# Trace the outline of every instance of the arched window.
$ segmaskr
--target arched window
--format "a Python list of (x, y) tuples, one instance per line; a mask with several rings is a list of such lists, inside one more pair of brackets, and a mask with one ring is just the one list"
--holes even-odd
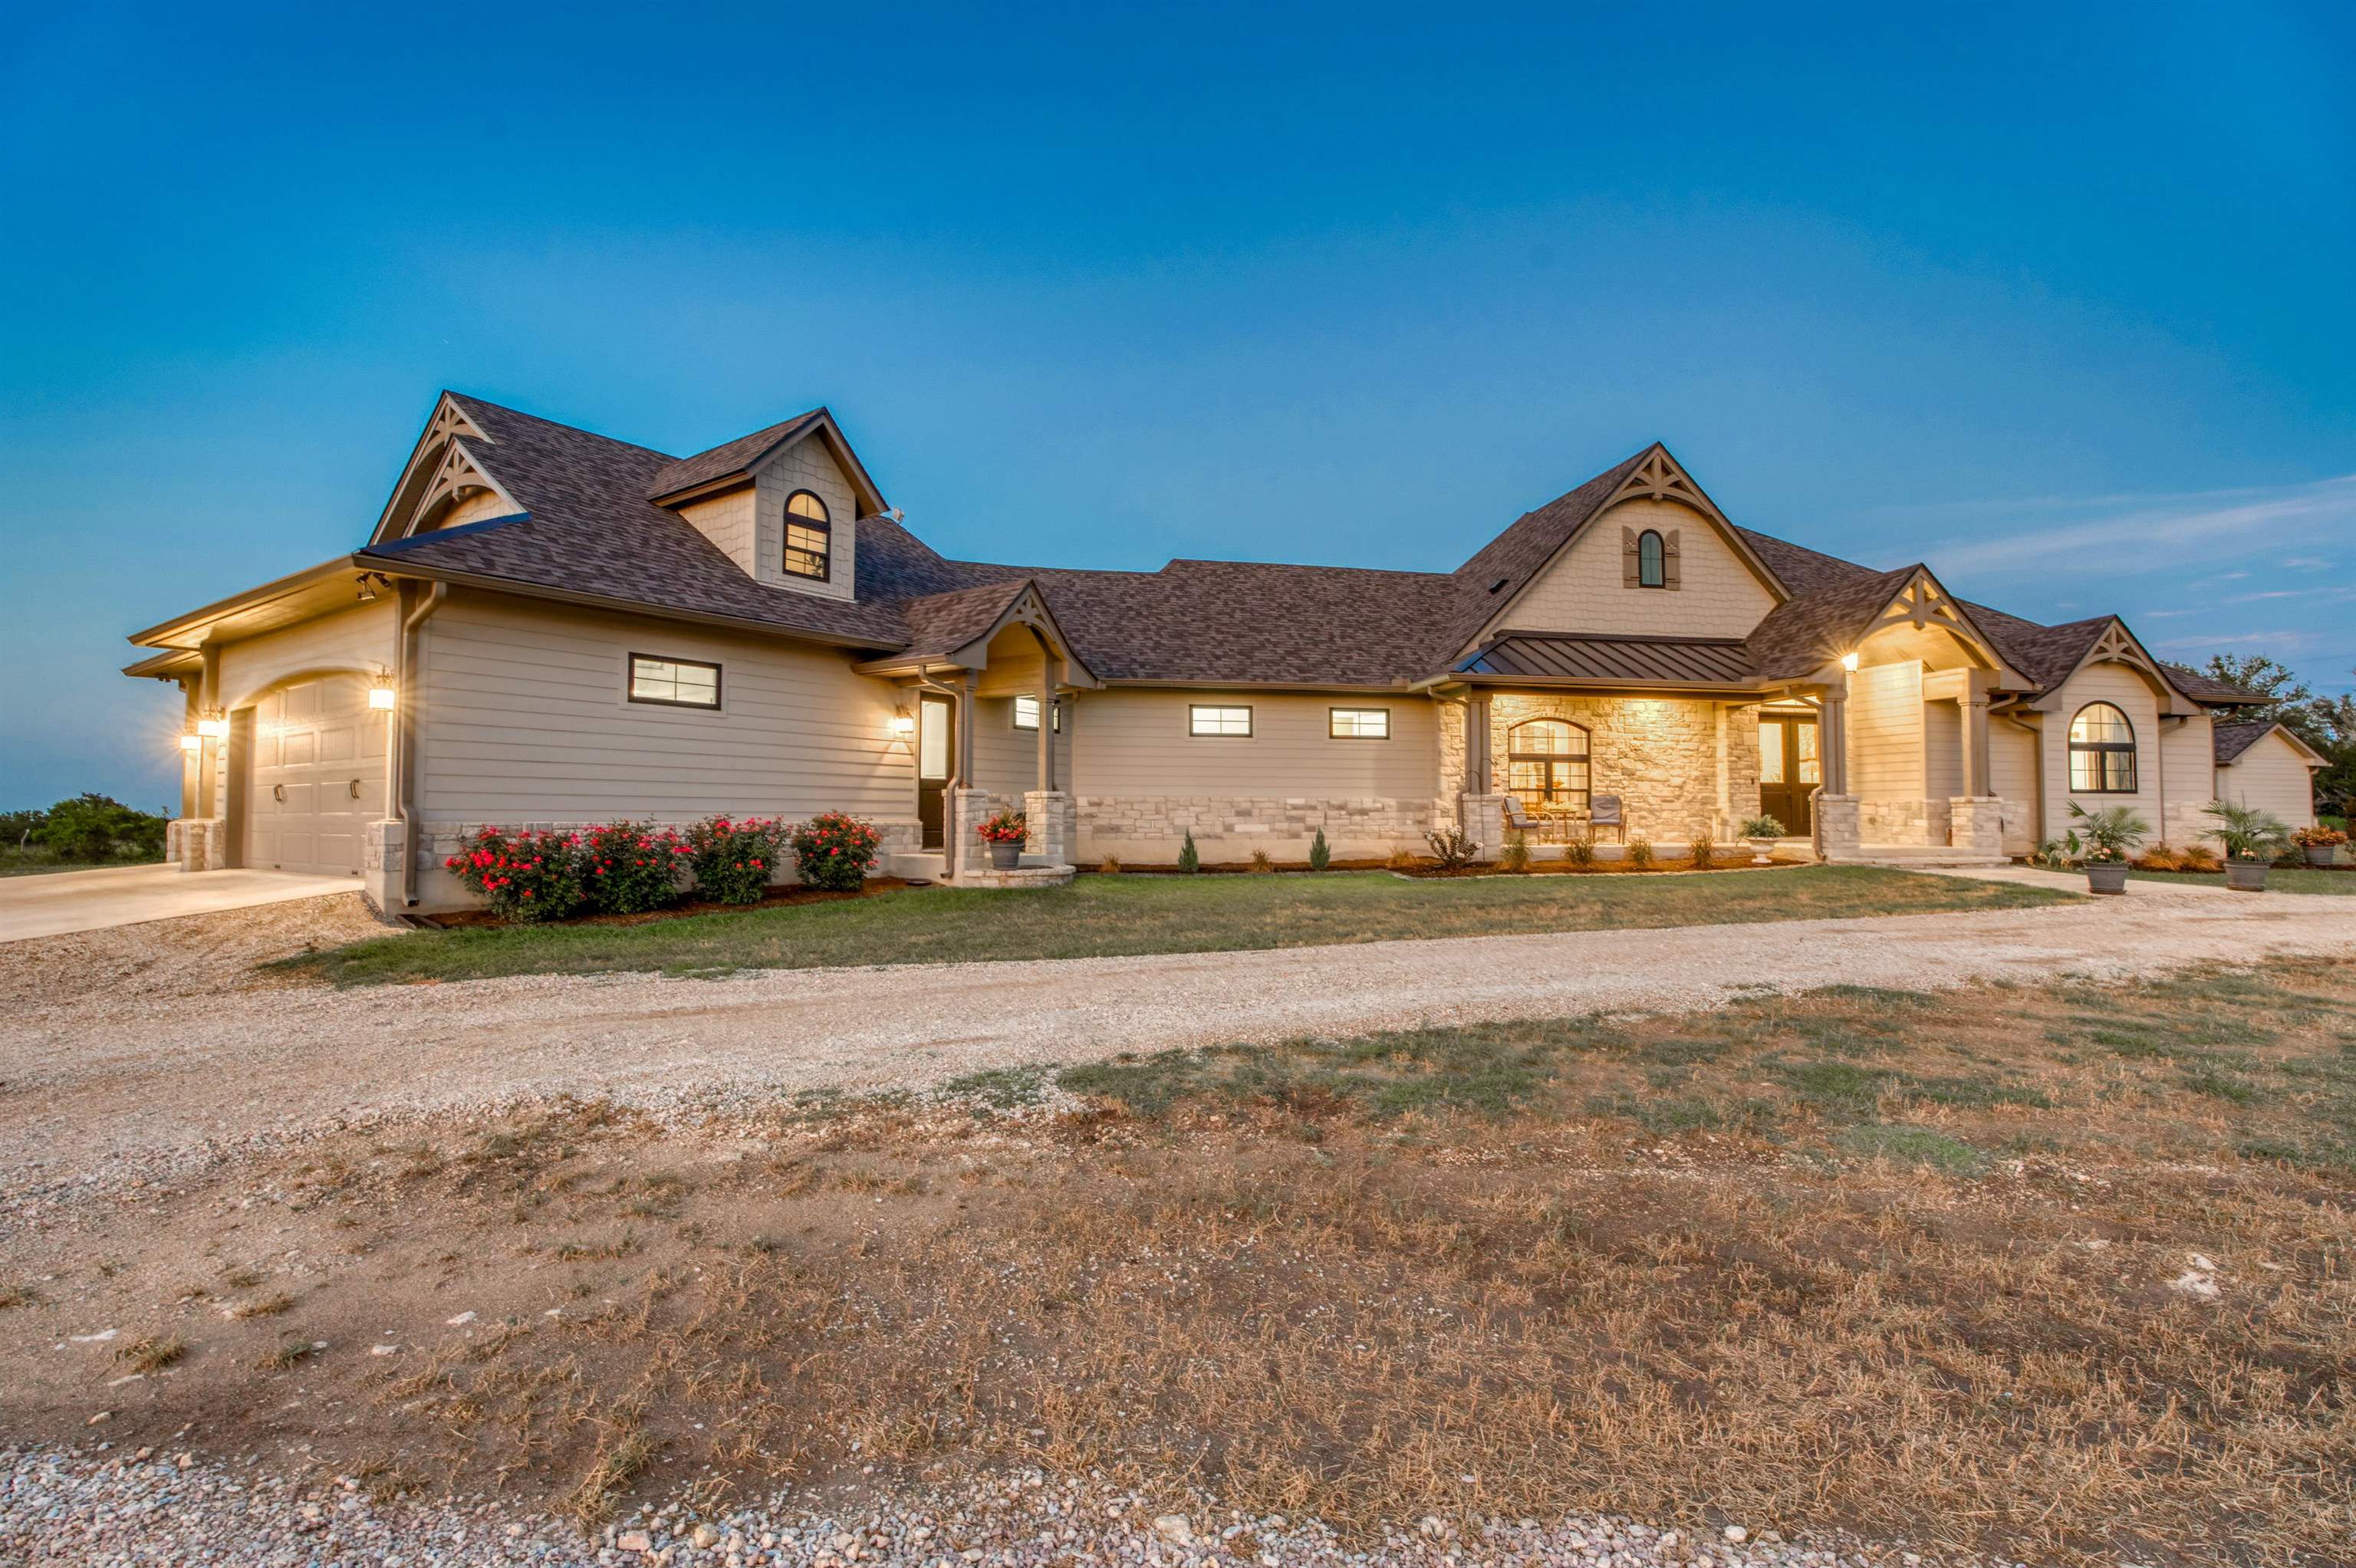
[(798, 489), (786, 502), (782, 569), (788, 574), (825, 581), (830, 572), (830, 518), (824, 502), (812, 492)]
[(1590, 794), (1589, 733), (1583, 727), (1558, 719), (1536, 719), (1512, 726), (1507, 734), (1508, 788), (1531, 813), (1584, 812), (1589, 808)]
[(2068, 734), (2070, 792), (2134, 794), (2137, 789), (2136, 743), (2131, 723), (2123, 711), (2108, 702), (2087, 703), (2072, 719)]
[(1648, 529), (1642, 533), (1638, 539), (1638, 581), (1641, 587), (1658, 588), (1665, 586), (1664, 560), (1664, 539), (1659, 532)]

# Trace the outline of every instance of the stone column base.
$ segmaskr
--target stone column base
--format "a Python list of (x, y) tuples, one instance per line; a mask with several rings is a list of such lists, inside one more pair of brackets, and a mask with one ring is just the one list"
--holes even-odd
[(1813, 799), (1814, 839), (1818, 859), (1827, 862), (1860, 859), (1862, 842), (1858, 796), (1818, 794)]
[(1950, 847), (1999, 857), (2003, 851), (2003, 802), (1997, 796), (1968, 797), (1950, 797), (1951, 827)]
[(1026, 855), (1042, 857), (1050, 867), (1071, 863), (1076, 851), (1076, 805), (1073, 796), (1063, 791), (1027, 791), (1021, 800), (1028, 831), (1025, 848)]
[(948, 869), (952, 879), (962, 880), (970, 873), (990, 869), (989, 845), (978, 834), (979, 826), (991, 815), (990, 792), (979, 789), (958, 789), (949, 793), (948, 803), (953, 817), (953, 838), (948, 854)]
[(226, 818), (177, 818), (166, 824), (166, 859), (185, 872), (228, 869), (230, 865)]
[(1494, 862), (1502, 855), (1506, 832), (1503, 795), (1468, 795), (1461, 797), (1460, 825), (1465, 835), (1479, 846), (1476, 859)]
[(383, 819), (366, 825), (361, 831), (361, 890), (364, 900), (380, 918), (401, 912), (402, 906), (401, 878), (406, 835), (405, 826), (398, 819)]

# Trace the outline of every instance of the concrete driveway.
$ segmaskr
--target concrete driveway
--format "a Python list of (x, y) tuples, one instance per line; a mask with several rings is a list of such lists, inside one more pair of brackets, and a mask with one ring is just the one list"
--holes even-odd
[(142, 865), (82, 871), (27, 875), (0, 879), (0, 944), (359, 891), (358, 878), (243, 869), (186, 873), (170, 865)]

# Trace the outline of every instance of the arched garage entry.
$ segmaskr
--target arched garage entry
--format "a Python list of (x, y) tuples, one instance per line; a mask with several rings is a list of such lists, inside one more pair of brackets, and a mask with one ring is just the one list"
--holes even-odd
[(289, 679), (269, 688), (235, 715), (243, 763), (231, 803), (244, 821), (232, 824), (247, 868), (329, 874), (359, 873), (363, 827), (385, 816), (385, 715), (368, 708), (368, 677), (356, 672), (320, 672)]

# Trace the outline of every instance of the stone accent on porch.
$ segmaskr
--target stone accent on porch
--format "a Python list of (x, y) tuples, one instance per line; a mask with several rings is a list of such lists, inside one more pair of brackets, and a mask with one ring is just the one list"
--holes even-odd
[(2005, 803), (1996, 796), (1958, 796), (1949, 800), (1951, 828), (1950, 848), (2003, 859), (2003, 821)]
[(397, 818), (387, 818), (366, 824), (361, 830), (361, 891), (365, 903), (380, 917), (402, 913), (401, 868), (407, 827)]
[(1862, 844), (1858, 800), (1852, 795), (1837, 795), (1819, 792), (1812, 801), (1815, 846), (1818, 859), (1829, 863), (1854, 863), (1861, 859)]
[(1072, 860), (1076, 848), (1076, 805), (1070, 794), (1058, 790), (1036, 790), (1024, 793), (1022, 804), (1028, 834), (1025, 845), (1025, 859), (1036, 858), (1049, 865), (1066, 865)]
[(1076, 869), (1069, 864), (1021, 866), (1002, 870), (987, 868), (962, 873), (956, 880), (956, 886), (962, 888), (1007, 891), (1060, 886), (1073, 881)]
[(166, 860), (176, 864), (182, 872), (230, 869), (231, 863), (226, 818), (219, 817), (174, 819), (166, 824)]
[(1466, 836), (1479, 845), (1477, 859), (1483, 861), (1494, 861), (1502, 855), (1505, 838), (1505, 796), (1497, 795), (1467, 795), (1461, 798), (1460, 825)]

